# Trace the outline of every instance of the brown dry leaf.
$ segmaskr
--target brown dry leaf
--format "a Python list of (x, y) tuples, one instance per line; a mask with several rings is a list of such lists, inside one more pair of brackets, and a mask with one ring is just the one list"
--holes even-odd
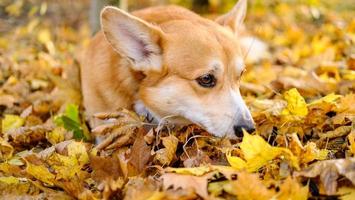
[(169, 135), (169, 136), (161, 138), (163, 144), (165, 148), (159, 149), (159, 150), (154, 153), (156, 153), (155, 158), (156, 159), (164, 166), (165, 165), (169, 165), (175, 156), (175, 154), (177, 147), (178, 143), (178, 139), (174, 136), (173, 135)]
[(93, 135), (100, 138), (99, 142), (96, 147), (99, 150), (104, 149), (108, 150), (112, 149), (116, 149), (125, 145), (130, 145), (134, 140), (134, 135), (138, 129), (142, 128), (142, 119), (135, 113), (131, 111), (124, 109), (120, 109), (113, 113), (99, 113), (95, 115), (95, 120), (102, 121), (96, 123), (100, 124), (91, 131)]
[(354, 187), (355, 185), (355, 158), (348, 158), (346, 159), (338, 159), (322, 161), (317, 162), (313, 164), (309, 167), (299, 172), (295, 172), (295, 176), (299, 176), (313, 178), (319, 176), (322, 186), (326, 195), (335, 195), (337, 190), (337, 180), (339, 177), (341, 175), (351, 182)]
[(171, 187), (176, 190), (180, 189), (187, 190), (191, 189), (195, 191), (196, 194), (203, 198), (208, 199), (209, 195), (208, 194), (207, 186), (208, 182), (212, 177), (215, 173), (209, 173), (202, 176), (196, 176), (179, 174), (169, 173), (165, 173), (160, 177), (162, 180), (164, 189), (166, 190)]
[(119, 159), (115, 156), (110, 157), (106, 157), (92, 156), (90, 159), (90, 164), (93, 170), (91, 177), (98, 183), (100, 187), (103, 187), (103, 195), (104, 199), (108, 199), (113, 193), (122, 188), (124, 184), (123, 175), (120, 165)]
[(46, 133), (52, 130), (52, 127), (44, 125), (37, 125), (39, 126), (27, 127), (22, 127), (8, 131), (6, 134), (9, 139), (16, 145), (26, 145), (35, 144), (43, 140), (45, 140), (46, 136)]
[(79, 179), (77, 177), (73, 177), (70, 181), (63, 181), (57, 182), (57, 185), (62, 188), (65, 192), (78, 199), (93, 200), (97, 199), (97, 198), (93, 192), (89, 190), (84, 187), (84, 183)]
[(90, 158), (90, 166), (92, 167), (93, 171), (93, 176), (92, 174), (93, 179), (97, 180), (98, 181), (102, 181), (108, 179), (116, 179), (123, 175), (120, 166), (119, 160), (116, 156), (110, 157), (105, 157), (93, 156), (91, 157)]
[(342, 126), (337, 128), (333, 131), (329, 131), (325, 133), (321, 134), (320, 133), (320, 138), (324, 140), (324, 139), (328, 139), (344, 136), (349, 134), (349, 133), (352, 129), (352, 127), (350, 126)]
[(195, 154), (196, 155), (189, 155), (186, 160), (183, 161), (184, 167), (188, 167), (186, 168), (192, 167), (196, 167), (212, 163), (212, 161), (209, 156), (208, 153), (200, 150), (198, 148)]
[(156, 200), (165, 199), (167, 198), (162, 198), (166, 195), (162, 194), (158, 194), (159, 186), (156, 181), (151, 178), (147, 178), (145, 179), (137, 177), (133, 177), (135, 178), (130, 178), (128, 182), (125, 186), (124, 192), (125, 194), (124, 200)]
[(129, 163), (134, 168), (132, 172), (131, 173), (127, 172), (130, 174), (138, 174), (142, 172), (146, 166), (147, 162), (148, 163), (151, 156), (151, 147), (147, 145), (144, 139), (144, 130), (142, 129), (141, 128), (136, 139), (131, 148), (131, 153), (128, 164)]

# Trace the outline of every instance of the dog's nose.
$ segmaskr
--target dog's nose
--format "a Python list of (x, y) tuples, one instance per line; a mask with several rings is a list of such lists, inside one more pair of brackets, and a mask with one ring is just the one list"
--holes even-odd
[(234, 128), (234, 132), (237, 137), (243, 137), (243, 129), (249, 133), (251, 133), (255, 131), (255, 127), (253, 125), (251, 126), (242, 125), (238, 125), (233, 127)]

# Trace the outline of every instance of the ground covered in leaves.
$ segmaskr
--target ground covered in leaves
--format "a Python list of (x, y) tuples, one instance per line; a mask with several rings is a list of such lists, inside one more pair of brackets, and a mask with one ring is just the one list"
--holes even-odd
[[(5, 1), (0, 1), (0, 108), (1, 122), (0, 145), (0, 194), (2, 199), (74, 199), (202, 199), (355, 199), (355, 93), (355, 29), (354, 10), (336, 1), (335, 5), (324, 4), (318, 1), (302, 1), (296, 4), (254, 1), (247, 19), (247, 28), (270, 45), (269, 55), (261, 62), (249, 64), (241, 85), (241, 90), (257, 124), (257, 131), (237, 140), (213, 137), (194, 125), (181, 128), (171, 127), (163, 122), (159, 124), (151, 124), (142, 117), (126, 110), (97, 114), (97, 118), (107, 120), (105, 124), (90, 130), (86, 127), (81, 103), (77, 56), (90, 39), (90, 33), (86, 17), (87, 3), (54, 1), (48, 4), (35, 1)], [(103, 141), (95, 146), (92, 135), (103, 137)]]

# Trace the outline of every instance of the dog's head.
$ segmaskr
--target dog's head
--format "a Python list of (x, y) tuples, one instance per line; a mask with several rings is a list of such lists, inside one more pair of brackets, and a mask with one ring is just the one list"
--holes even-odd
[(234, 137), (242, 132), (242, 127), (248, 131), (254, 130), (253, 119), (239, 92), (239, 82), (244, 70), (243, 56), (238, 39), (237, 33), (243, 22), (246, 11), (246, 0), (239, 0), (236, 6), (228, 13), (213, 21), (197, 17), (190, 20), (172, 20), (162, 24), (158, 27), (114, 7), (107, 7), (102, 11), (101, 18), (102, 27), (106, 38), (116, 51), (131, 61), (133, 69), (144, 73), (145, 77), (141, 82), (138, 93), (140, 99), (148, 110), (157, 118), (167, 117), (168, 121), (175, 123), (194, 123), (198, 124), (216, 136), (223, 136)]

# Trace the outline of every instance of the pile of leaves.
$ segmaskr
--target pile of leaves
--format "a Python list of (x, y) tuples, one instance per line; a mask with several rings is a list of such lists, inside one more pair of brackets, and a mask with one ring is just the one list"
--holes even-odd
[[(184, 127), (174, 127), (162, 121), (158, 124), (152, 124), (143, 117), (124, 109), (106, 113), (97, 113), (96, 118), (103, 120), (104, 124), (89, 130), (85, 122), (81, 102), (77, 57), (88, 42), (90, 34), (86, 17), (78, 14), (88, 10), (88, 2), (45, 2), (17, 0), (0, 2), (0, 108), (1, 121), (0, 144), (0, 195), (5, 199), (31, 198), (40, 199), (184, 199), (319, 199), (333, 198), (355, 199), (355, 45), (355, 23), (353, 10), (331, 7), (318, 1), (289, 4), (272, 1), (268, 4), (256, 1), (252, 4), (247, 21), (247, 29), (270, 45), (269, 54), (261, 61), (249, 65), (241, 84), (241, 90), (256, 122), (257, 130), (252, 134), (244, 133), (244, 137), (234, 140), (214, 137), (195, 125)], [(94, 138), (100, 138), (95, 144)]]

